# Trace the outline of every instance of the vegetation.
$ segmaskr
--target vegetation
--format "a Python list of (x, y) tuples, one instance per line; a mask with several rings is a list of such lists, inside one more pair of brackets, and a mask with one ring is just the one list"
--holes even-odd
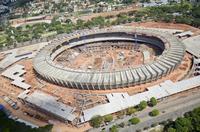
[(153, 110), (148, 114), (151, 116), (155, 116), (159, 115), (159, 110), (155, 109)]
[(147, 102), (145, 101), (141, 101), (139, 105), (138, 104), (138, 109), (141, 110), (145, 109), (147, 106)]
[(140, 121), (140, 119), (135, 117), (133, 118), (132, 118), (128, 121), (132, 124), (138, 124)]
[(113, 120), (113, 116), (110, 114), (108, 115), (106, 115), (102, 118), (104, 118), (104, 122), (111, 122)]
[[(17, 42), (23, 42), (28, 41), (34, 39), (38, 39), (44, 37), (52, 36), (63, 33), (69, 33), (75, 30), (88, 29), (90, 29), (96, 27), (102, 28), (114, 25), (123, 24), (133, 22), (157, 21), (166, 22), (179, 23), (188, 24), (196, 27), (200, 27), (200, 5), (196, 5), (192, 6), (192, 5), (187, 3), (184, 3), (180, 4), (164, 5), (160, 6), (143, 8), (143, 9), (136, 11), (130, 11), (126, 13), (121, 13), (116, 16), (112, 16), (102, 17), (101, 16), (93, 18), (90, 20), (86, 21), (79, 19), (75, 22), (74, 23), (69, 19), (68, 19), (64, 22), (60, 22), (57, 16), (56, 15), (50, 24), (44, 23), (40, 23), (32, 25), (28, 25), (21, 27), (14, 28), (9, 26), (9, 24), (7, 25), (0, 25), (0, 29), (4, 34), (4, 39), (0, 38), (0, 43), (1, 47), (3, 42), (7, 46), (11, 45)], [(133, 2), (136, 0), (123, 0), (126, 3)], [(106, 1), (114, 1), (112, 0), (103, 0)]]
[(131, 115), (137, 111), (134, 107), (129, 107), (131, 108), (128, 108), (126, 113), (127, 115)]
[[(95, 4), (101, 2), (111, 3), (115, 3), (115, 1), (113, 0), (90, 0), (90, 2), (95, 3)], [(122, 4), (131, 4), (137, 2), (139, 0), (122, 0)]]
[(114, 125), (110, 128), (110, 132), (118, 132), (118, 129), (116, 125)]
[(167, 132), (196, 132), (200, 131), (200, 107), (197, 108), (190, 112), (184, 114), (184, 117), (180, 117), (178, 118), (174, 121), (169, 121), (165, 126), (164, 131)]
[(18, 7), (23, 7), (28, 3), (34, 0), (17, 0), (15, 6)]
[(6, 38), (7, 36), (3, 34), (0, 34), (0, 46), (5, 43), (6, 43)]
[(95, 128), (101, 127), (99, 126), (104, 122), (102, 121), (107, 122), (111, 122), (113, 120), (113, 116), (110, 114), (108, 115), (103, 116), (103, 117), (99, 115), (92, 117), (92, 118), (89, 123), (90, 123), (91, 126)]
[(135, 3), (139, 0), (122, 0), (122, 3), (125, 4), (130, 4)]
[(156, 105), (157, 105), (157, 99), (154, 97), (153, 96), (150, 100), (150, 106), (152, 106), (152, 107)]
[(176, 129), (172, 128), (168, 128), (167, 132), (176, 132)]
[(97, 128), (101, 126), (99, 125), (101, 125), (103, 121), (103, 117), (99, 115), (92, 117), (89, 123), (90, 123), (91, 126)]
[(8, 118), (6, 114), (2, 111), (0, 111), (0, 131), (3, 132), (17, 132), (15, 131), (24, 132), (50, 132), (53, 126), (52, 125), (48, 125), (43, 127), (35, 128), (31, 128), (31, 127), (26, 125), (23, 123), (18, 122), (12, 119)]
[(162, 6), (154, 7), (147, 8), (147, 12), (146, 12), (149, 18), (153, 19), (155, 21), (171, 22), (187, 24), (197, 27), (200, 27), (200, 19), (199, 21), (200, 15), (200, 6), (192, 6), (191, 4), (187, 3), (181, 3), (183, 4), (166, 5)]

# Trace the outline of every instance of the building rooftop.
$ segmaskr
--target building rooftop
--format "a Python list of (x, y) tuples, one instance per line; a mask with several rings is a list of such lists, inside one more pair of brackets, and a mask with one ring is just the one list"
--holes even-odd
[(200, 43), (199, 45), (200, 39), (200, 35), (192, 37), (191, 37), (187, 39), (183, 40), (183, 42), (185, 46), (187, 51), (197, 57), (200, 57)]
[(73, 113), (73, 111), (76, 109), (72, 107), (64, 104), (58, 101), (58, 98), (55, 97), (45, 93), (38, 91), (36, 91), (30, 95), (29, 95), (24, 99), (29, 103), (30, 103), (54, 115), (55, 115), (60, 118), (67, 121), (67, 120), (69, 121), (73, 121), (76, 117)]
[(99, 115), (103, 116), (109, 114), (114, 113), (132, 106), (134, 106), (138, 105), (141, 101), (146, 100), (144, 101), (149, 101), (151, 97), (155, 97), (156, 99), (160, 99), (183, 91), (188, 90), (195, 87), (200, 86), (200, 76), (197, 76), (192, 78), (174, 83), (172, 81), (168, 80), (164, 82), (154, 86), (147, 88), (147, 91), (130, 96), (126, 93), (118, 93), (106, 94), (108, 101), (108, 103), (99, 105), (89, 109), (84, 110), (83, 112), (83, 116), (80, 118), (82, 123), (88, 121), (94, 116)]
[(4, 71), (1, 75), (8, 78), (12, 80), (11, 84), (12, 84), (25, 90), (29, 89), (29, 88), (32, 86), (24, 82), (25, 81), (23, 77), (20, 76), (22, 76), (27, 72), (24, 70), (24, 66), (16, 64), (16, 65), (13, 66)]

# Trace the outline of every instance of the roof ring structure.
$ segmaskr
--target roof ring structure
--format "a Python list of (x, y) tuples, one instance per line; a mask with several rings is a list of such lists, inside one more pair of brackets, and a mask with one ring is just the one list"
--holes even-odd
[[(168, 74), (174, 70), (181, 62), (185, 53), (185, 48), (181, 42), (176, 38), (172, 35), (168, 33), (155, 30), (141, 28), (137, 28), (120, 26), (102, 29), (86, 30), (79, 31), (75, 33), (69, 34), (65, 34), (61, 37), (54, 40), (48, 45), (41, 49), (34, 59), (33, 64), (34, 70), (44, 79), (52, 83), (67, 87), (88, 90), (99, 90), (112, 89), (126, 87), (149, 82), (153, 80), (156, 80)], [(135, 41), (147, 43), (158, 47), (163, 50), (163, 53), (152, 62), (136, 67), (131, 67), (117, 70), (113, 71), (97, 71), (74, 69), (70, 68), (59, 65), (54, 63), (54, 59), (61, 53), (67, 49), (77, 46), (93, 42), (109, 41), (114, 40)]]

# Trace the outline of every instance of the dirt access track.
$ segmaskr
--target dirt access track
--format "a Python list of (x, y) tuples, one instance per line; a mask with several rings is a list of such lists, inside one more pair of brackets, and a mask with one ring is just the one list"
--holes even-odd
[(200, 30), (197, 28), (193, 27), (189, 25), (183, 24), (172, 23), (156, 22), (135, 22), (126, 24), (125, 25), (129, 26), (140, 27), (153, 28), (168, 29), (174, 29), (187, 31), (189, 30), (193, 32), (194, 33), (200, 33)]
[(97, 17), (102, 16), (102, 17), (115, 16), (121, 13), (125, 13), (131, 11), (136, 11), (141, 8), (139, 7), (134, 4), (132, 5), (131, 5), (125, 8), (118, 10), (106, 12), (96, 13), (92, 13), (87, 15), (83, 15), (76, 17), (73, 18), (76, 19), (81, 19), (87, 21), (87, 20), (91, 20), (93, 18)]

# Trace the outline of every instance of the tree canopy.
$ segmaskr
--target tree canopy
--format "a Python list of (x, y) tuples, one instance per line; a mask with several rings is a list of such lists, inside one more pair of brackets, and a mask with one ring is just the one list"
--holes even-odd
[(108, 115), (106, 115), (102, 118), (104, 118), (104, 122), (111, 122), (113, 120), (113, 116), (110, 114)]
[(184, 116), (185, 117), (180, 117), (175, 120), (176, 121), (171, 121), (167, 124), (165, 126), (164, 130), (167, 132), (196, 132), (200, 131), (200, 107), (198, 108), (197, 108), (190, 112), (185, 113)]
[[(132, 22), (140, 22), (146, 21), (167, 22), (179, 23), (184, 24), (188, 24), (196, 27), (200, 27), (200, 5), (193, 5), (186, 3), (181, 3), (183, 4), (161, 5), (162, 6), (148, 7), (144, 8), (141, 10), (125, 12), (121, 13), (117, 15), (113, 15), (112, 17), (104, 17), (100, 16), (93, 18), (90, 20), (83, 20), (79, 19), (75, 22), (73, 22), (69, 18), (62, 22), (58, 19), (60, 17), (56, 16), (55, 16), (50, 24), (44, 23), (35, 24), (31, 25), (24, 26), (23, 28), (21, 27), (14, 28), (9, 26), (9, 24), (6, 26), (1, 26), (0, 30), (6, 35), (5, 40), (1, 46), (4, 45), (10, 45), (16, 43), (14, 42), (19, 42), (17, 43), (28, 41), (33, 39), (37, 39), (41, 38), (46, 37), (49, 32), (55, 32), (55, 34), (52, 34), (48, 36), (51, 36), (56, 35), (56, 34), (69, 33), (75, 30), (88, 29), (90, 29), (94, 27), (98, 27), (101, 28), (114, 25), (124, 24)], [(136, 0), (122, 0), (126, 3), (138, 1)], [(111, 1), (109, 0), (103, 0), (106, 1)], [(24, 0), (19, 0), (22, 1)]]
[(103, 121), (103, 117), (99, 115), (92, 117), (89, 123), (90, 123), (91, 126), (96, 128), (100, 127), (100, 126)]
[(155, 109), (153, 110), (148, 114), (151, 116), (155, 116), (159, 115), (159, 110)]
[(129, 107), (126, 112), (127, 115), (130, 115), (136, 112), (137, 110), (133, 107)]
[(135, 117), (133, 118), (132, 118), (128, 121), (132, 124), (138, 124), (140, 121), (140, 119)]
[(17, 132), (15, 131), (24, 132), (51, 132), (52, 127), (53, 127), (52, 125), (48, 125), (43, 127), (35, 128), (31, 128), (31, 127), (26, 125), (26, 124), (16, 121), (7, 117), (7, 115), (2, 111), (0, 111), (0, 131), (5, 132)]
[(116, 125), (114, 125), (110, 128), (110, 132), (118, 132), (118, 129)]
[(138, 106), (139, 110), (142, 110), (146, 108), (147, 106), (147, 102), (145, 101), (141, 101), (139, 105)]
[(157, 105), (157, 99), (154, 97), (153, 96), (150, 100), (150, 105), (153, 106)]

